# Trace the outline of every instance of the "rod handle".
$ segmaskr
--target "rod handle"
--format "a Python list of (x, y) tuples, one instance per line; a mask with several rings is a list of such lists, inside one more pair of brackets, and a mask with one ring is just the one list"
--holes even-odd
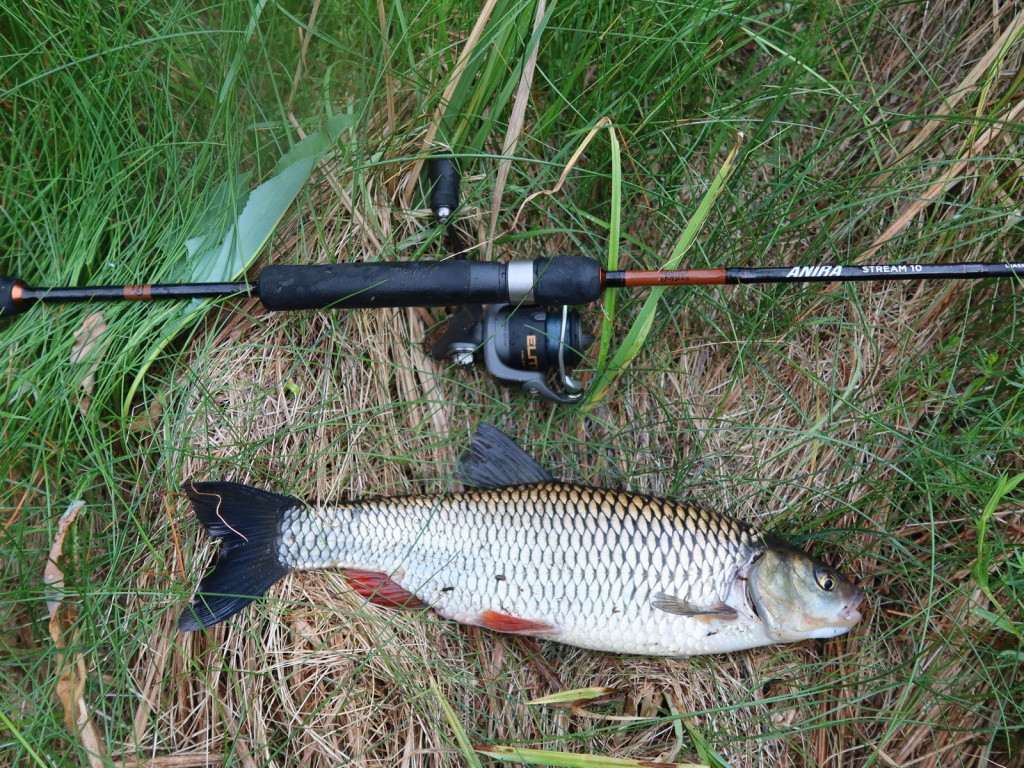
[(395, 262), (375, 262), (292, 266), (272, 265), (262, 269), (257, 282), (259, 298), (266, 308), (273, 311), (302, 309), (408, 307), (434, 307), (502, 302), (552, 305), (589, 303), (600, 296), (600, 265), (596, 260), (580, 256), (563, 256), (508, 264), (462, 260)]

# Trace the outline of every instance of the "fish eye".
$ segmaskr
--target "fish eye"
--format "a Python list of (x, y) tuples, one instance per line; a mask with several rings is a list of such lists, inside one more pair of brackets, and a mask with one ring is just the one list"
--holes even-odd
[(815, 578), (817, 583), (824, 591), (829, 592), (833, 591), (836, 585), (836, 580), (833, 574), (830, 570), (823, 568), (817, 568), (815, 574)]

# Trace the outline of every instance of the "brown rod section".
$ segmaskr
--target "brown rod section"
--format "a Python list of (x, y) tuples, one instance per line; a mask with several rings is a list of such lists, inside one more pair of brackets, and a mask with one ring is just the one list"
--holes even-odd
[(123, 291), (124, 300), (129, 300), (148, 301), (152, 299), (152, 289), (150, 284), (135, 284), (133, 285), (125, 285)]
[(603, 276), (603, 286), (608, 288), (631, 287), (660, 286), (713, 285), (726, 283), (726, 268), (708, 269), (649, 271), (630, 270), (615, 272), (606, 272)]

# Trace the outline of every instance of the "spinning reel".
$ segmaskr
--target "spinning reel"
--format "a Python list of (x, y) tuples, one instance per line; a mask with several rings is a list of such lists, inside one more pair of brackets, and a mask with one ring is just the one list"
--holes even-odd
[[(561, 404), (573, 404), (583, 397), (586, 385), (568, 373), (582, 360), (582, 350), (594, 342), (594, 338), (583, 333), (581, 315), (566, 305), (556, 308), (502, 302), (486, 305), (464, 305), (448, 319), (446, 331), (432, 344), (431, 353), (436, 360), (448, 360), (461, 367), (473, 367), (479, 353), (488, 372), (501, 384), (522, 390), (528, 394)], [(460, 173), (454, 160), (449, 154), (430, 158), (427, 168), (431, 193), (430, 206), (439, 223), (446, 226), (449, 246), (455, 253), (464, 250), (451, 217), (459, 203)], [(548, 383), (552, 373), (556, 373), (563, 392), (555, 391)], [(530, 290), (523, 299), (530, 299)]]
[[(571, 404), (581, 399), (586, 386), (568, 372), (582, 360), (581, 351), (593, 342), (594, 338), (583, 333), (580, 313), (563, 305), (560, 310), (534, 306), (514, 306), (508, 303), (466, 306), (449, 318), (446, 331), (432, 346), (431, 353), (436, 359), (453, 361), (456, 365), (469, 367), (474, 364), (477, 353), (481, 353), (487, 371), (505, 386), (521, 388), (524, 392), (556, 403)], [(563, 392), (557, 392), (548, 384), (549, 372), (557, 372)]]

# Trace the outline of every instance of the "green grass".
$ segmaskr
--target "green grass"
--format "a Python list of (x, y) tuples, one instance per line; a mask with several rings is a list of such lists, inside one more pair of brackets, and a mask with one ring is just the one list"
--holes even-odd
[[(528, 401), (477, 372), (445, 369), (422, 358), (422, 336), (444, 313), (264, 313), (252, 302), (230, 302), (172, 334), (156, 306), (103, 306), (106, 330), (86, 361), (69, 364), (77, 331), (94, 306), (39, 307), (2, 325), (0, 493), (0, 753), (10, 765), (81, 763), (87, 759), (59, 704), (59, 657), (48, 630), (41, 576), (61, 512), (77, 497), (88, 502), (64, 545), (65, 585), (78, 616), (68, 640), (90, 670), (84, 693), (109, 757), (209, 752), (252, 765), (333, 762), (465, 764), (444, 700), (470, 743), (636, 758), (780, 765), (905, 764), (938, 749), (943, 765), (1020, 764), (1024, 722), (1022, 489), (1004, 484), (1024, 471), (1024, 393), (1020, 285), (995, 283), (737, 287), (667, 290), (652, 314), (644, 292), (620, 293), (608, 319), (608, 361), (634, 328), (645, 343), (621, 373), (601, 403), (588, 411)], [(742, 131), (733, 170), (683, 262), (692, 267), (853, 262), (960, 160), (954, 180), (868, 261), (1021, 260), (1021, 118), (1005, 119), (1021, 98), (1021, 39), (999, 50), (1011, 11), (992, 21), (992, 3), (670, 3), (550, 3), (535, 36), (536, 4), (498, 0), (436, 131), (464, 161), (462, 230), (470, 243), (490, 217), (498, 158), (526, 57), (538, 49), (530, 102), (503, 196), (494, 254), (514, 258), (578, 252), (627, 268), (664, 266)], [(339, 113), (355, 116), (343, 156), (315, 174), (266, 257), (276, 263), (436, 256), (442, 239), (424, 214), (423, 187), (403, 188), (481, 5), (384, 3), (384, 32), (377, 3), (323, 4), (314, 19), (302, 3), (116, 6), (81, 2), (0, 4), (0, 272), (39, 286), (168, 280), (189, 264), (184, 245), (218, 186), (244, 172), (248, 190), (269, 179), (280, 156)], [(433, 618), (364, 611), (327, 577), (298, 577), (210, 641), (174, 634), (172, 620), (210, 555), (176, 492), (187, 475), (241, 480), (283, 492), (338, 497), (447, 488), (454, 456), (477, 420), (496, 421), (557, 473), (579, 481), (698, 498), (758, 523), (839, 563), (870, 593), (872, 612), (856, 633), (834, 642), (683, 661), (618, 658), (454, 628)], [(554, 691), (541, 669), (555, 670), (564, 689), (608, 685), (623, 695), (592, 710), (635, 720), (603, 720), (525, 703)], [(514, 231), (511, 218), (530, 194), (554, 188), (583, 139), (604, 117), (615, 131), (600, 128), (559, 192), (528, 201)], [(79, 386), (94, 363), (95, 387), (83, 412)], [(996, 53), (970, 88), (960, 84), (990, 50)]]

